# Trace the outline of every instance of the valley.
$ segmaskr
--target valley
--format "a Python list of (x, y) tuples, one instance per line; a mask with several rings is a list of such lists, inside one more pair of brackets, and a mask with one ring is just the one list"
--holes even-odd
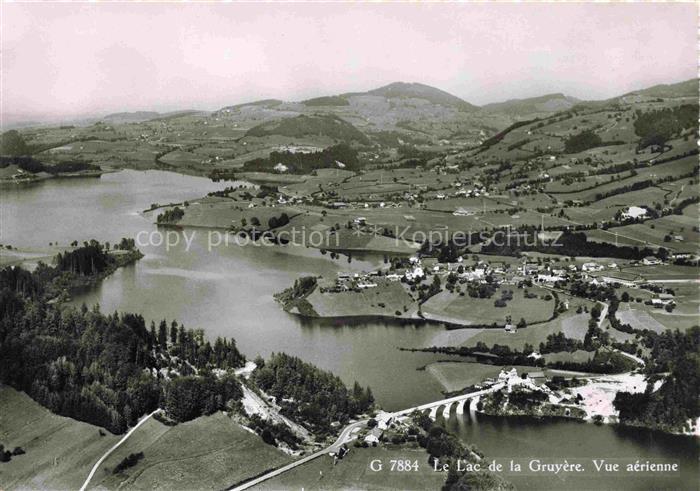
[[(493, 439), (512, 439), (523, 455), (558, 445), (560, 424), (585, 458), (602, 443), (625, 454), (679, 459), (678, 448), (686, 449), (674, 487), (688, 488), (698, 432), (696, 353), (698, 342), (699, 193), (697, 80), (639, 90), (604, 101), (586, 101), (559, 94), (478, 106), (424, 84), (398, 82), (365, 92), (325, 95), (297, 102), (268, 99), (203, 111), (120, 113), (86, 123), (16, 128), (2, 134), (2, 207), (3, 323), (0, 351), (6, 355), (0, 399), (12, 417), (0, 419), (0, 442), (27, 450), (0, 465), (3, 486), (65, 488), (228, 488), (255, 484), (254, 489), (359, 487), (373, 489), (438, 487), (450, 479), (477, 479), (508, 489), (497, 475), (442, 475), (423, 469), (412, 479), (371, 472), (368, 462), (406, 456), (421, 462), (509, 458)], [(540, 489), (557, 488), (552, 478), (528, 476), (526, 485)], [(79, 278), (60, 282), (44, 263), (63, 267)], [(659, 446), (618, 436), (632, 426)], [(153, 415), (108, 454), (127, 430), (148, 413)], [(110, 265), (93, 278), (95, 259)], [(44, 444), (53, 430), (62, 444)], [(451, 398), (473, 401), (457, 410)], [(70, 447), (61, 432), (79, 435)], [(32, 454), (38, 468), (26, 466)]]

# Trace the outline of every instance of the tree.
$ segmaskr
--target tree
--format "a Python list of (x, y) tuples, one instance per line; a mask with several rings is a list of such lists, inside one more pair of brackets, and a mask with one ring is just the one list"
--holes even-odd
[(16, 130), (10, 130), (0, 135), (0, 155), (5, 156), (23, 156), (29, 154), (29, 150), (21, 134)]
[(168, 338), (167, 329), (167, 325), (165, 320), (162, 320), (159, 325), (158, 332), (158, 344), (162, 347), (168, 346), (167, 345), (167, 336)]
[(578, 153), (588, 149), (602, 145), (601, 137), (591, 130), (585, 130), (580, 133), (570, 136), (565, 142), (565, 153)]
[(178, 329), (177, 322), (173, 321), (170, 328), (170, 342), (171, 346), (175, 346), (177, 344), (178, 336)]

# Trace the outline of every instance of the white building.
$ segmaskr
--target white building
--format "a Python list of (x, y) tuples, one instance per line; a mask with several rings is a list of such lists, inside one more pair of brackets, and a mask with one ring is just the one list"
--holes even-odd
[(273, 168), (274, 171), (280, 173), (284, 173), (288, 171), (288, 167), (282, 163), (277, 163)]
[(622, 219), (635, 219), (647, 216), (648, 212), (646, 208), (635, 206), (630, 206), (627, 210), (622, 213)]
[(594, 262), (587, 262), (589, 263), (584, 263), (582, 266), (582, 271), (589, 272), (601, 271), (604, 267), (601, 265)]

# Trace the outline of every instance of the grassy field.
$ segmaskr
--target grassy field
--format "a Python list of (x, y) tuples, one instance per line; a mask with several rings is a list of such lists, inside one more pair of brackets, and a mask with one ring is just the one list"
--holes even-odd
[(588, 361), (593, 357), (595, 352), (591, 352), (580, 350), (572, 352), (566, 352), (550, 353), (543, 355), (543, 357), (547, 363), (568, 362), (584, 363)]
[[(434, 490), (442, 488), (446, 475), (433, 471), (428, 462), (428, 455), (422, 448), (390, 447), (351, 448), (350, 453), (334, 466), (331, 457), (321, 457), (253, 488), (257, 490), (331, 490), (348, 489), (359, 490)], [(419, 465), (419, 472), (391, 472), (387, 470), (392, 459), (417, 460)], [(373, 472), (370, 468), (370, 461), (380, 459), (385, 464), (382, 472)]]
[[(464, 296), (444, 290), (431, 298), (422, 305), (422, 313), (428, 318), (467, 325), (489, 325), (495, 322), (501, 325), (505, 324), (505, 317), (510, 315), (516, 323), (523, 317), (528, 323), (544, 321), (551, 317), (554, 304), (554, 299), (544, 300), (544, 296), (549, 293), (545, 290), (534, 287), (528, 289), (530, 293), (536, 294), (539, 298), (529, 299), (524, 297), (524, 289), (510, 288), (500, 288), (490, 299), (473, 298), (466, 294)], [(503, 289), (513, 289), (513, 299), (507, 302), (506, 307), (497, 307), (493, 304), (500, 296)]]
[[(660, 244), (667, 248), (680, 252), (697, 253), (699, 248), (700, 234), (693, 229), (698, 222), (697, 217), (682, 215), (671, 215), (655, 220), (650, 220), (642, 224), (628, 225), (612, 229), (613, 233), (619, 234), (617, 241), (621, 244), (632, 242), (636, 245), (640, 245), (638, 241), (648, 242), (654, 244)], [(672, 237), (680, 236), (683, 240), (672, 240), (668, 243), (664, 240), (667, 235)], [(614, 236), (609, 236), (607, 241), (614, 242)], [(632, 240), (619, 236), (628, 236), (637, 240)]]
[[(181, 490), (223, 489), (270, 469), (286, 464), (292, 460), (288, 455), (263, 442), (261, 438), (248, 432), (223, 413), (219, 413), (170, 427), (151, 419), (136, 431), (128, 440), (106, 459), (96, 473), (91, 484), (92, 489), (105, 488)], [(145, 457), (134, 466), (118, 474), (113, 474), (112, 470), (126, 455), (142, 451)]]
[[(186, 227), (202, 227), (216, 229), (227, 229), (232, 226), (242, 227), (244, 219), (248, 228), (256, 217), (260, 223), (259, 230), (268, 230), (268, 222), (271, 217), (279, 217), (285, 212), (289, 217), (293, 217), (301, 211), (293, 207), (285, 207), (281, 206), (271, 207), (261, 206), (262, 200), (254, 198), (250, 201), (245, 201), (214, 197), (206, 197), (190, 203), (185, 209), (185, 214), (177, 224)], [(247, 208), (251, 202), (255, 204), (255, 208)]]
[(580, 337), (583, 330), (583, 318), (579, 316), (589, 314), (575, 314), (579, 305), (586, 306), (590, 309), (594, 304), (585, 299), (573, 297), (567, 297), (569, 304), (569, 310), (550, 321), (543, 323), (529, 326), (514, 333), (509, 333), (501, 329), (485, 329), (463, 341), (460, 345), (467, 346), (474, 346), (481, 341), (490, 346), (494, 344), (506, 345), (513, 349), (522, 350), (526, 343), (537, 349), (541, 342), (545, 342), (548, 335), (561, 332), (565, 329), (576, 337)]
[(22, 447), (27, 454), (13, 457), (10, 462), (0, 464), (0, 489), (53, 489), (58, 490), (79, 489), (94, 464), (105, 451), (117, 442), (120, 438), (104, 430), (105, 436), (100, 436), (98, 427), (53, 414), (23, 393), (8, 387), (0, 387), (0, 443), (10, 450), (17, 446)]
[(351, 291), (332, 293), (321, 293), (318, 287), (307, 299), (321, 317), (340, 316), (377, 315), (386, 316), (395, 316), (396, 310), (402, 314), (396, 317), (408, 318), (415, 317), (417, 310), (417, 304), (402, 285), (401, 283), (382, 280), (372, 280), (378, 282), (378, 287), (364, 289), (359, 292)]
[(624, 324), (629, 324), (636, 329), (646, 329), (659, 333), (664, 331), (667, 328), (648, 313), (646, 309), (638, 308), (636, 303), (634, 305), (629, 304), (620, 306), (616, 315), (619, 320)]
[(577, 339), (583, 342), (588, 328), (588, 324), (591, 314), (582, 312), (583, 313), (566, 316), (561, 320), (562, 331), (567, 338)]
[(622, 268), (622, 272), (635, 274), (638, 278), (642, 278), (646, 280), (662, 280), (666, 279), (675, 280), (690, 280), (698, 278), (698, 268), (689, 266), (667, 265), (654, 265), (650, 266), (641, 266)]

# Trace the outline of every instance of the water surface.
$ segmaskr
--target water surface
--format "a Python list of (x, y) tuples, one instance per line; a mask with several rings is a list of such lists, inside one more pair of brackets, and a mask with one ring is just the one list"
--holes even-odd
[[(338, 271), (370, 269), (380, 264), (382, 258), (367, 256), (348, 264), (345, 258), (336, 262), (314, 250), (301, 247), (220, 247), (209, 250), (206, 232), (198, 229), (189, 251), (183, 241), (170, 249), (163, 244), (142, 246), (145, 257), (133, 265), (120, 270), (93, 289), (75, 296), (74, 303), (100, 304), (103, 311), (134, 311), (149, 320), (176, 319), (191, 328), (202, 328), (211, 339), (217, 336), (233, 337), (248, 358), (282, 351), (298, 356), (340, 376), (347, 385), (357, 381), (372, 388), (379, 403), (388, 410), (399, 409), (442, 398), (439, 386), (426, 371), (416, 369), (446, 356), (403, 352), (395, 348), (431, 345), (436, 335), (445, 332), (441, 327), (361, 320), (354, 322), (306, 320), (285, 313), (271, 297), (302, 275), (335, 275)], [(139, 213), (155, 202), (162, 204), (195, 199), (231, 183), (214, 183), (206, 179), (158, 171), (124, 171), (93, 179), (49, 180), (28, 188), (3, 190), (0, 196), (0, 242), (18, 247), (46, 247), (51, 242), (63, 245), (92, 238), (113, 243), (124, 237), (157, 230), (150, 217)], [(505, 476), (522, 489), (697, 489), (698, 443), (694, 438), (670, 436), (638, 429), (624, 429), (573, 422), (465, 415), (458, 419), (454, 416), (447, 424), (466, 441), (475, 443), (489, 458), (598, 458), (671, 459), (681, 461), (683, 474), (672, 478), (652, 476), (618, 478), (597, 476), (576, 479), (533, 475)]]

